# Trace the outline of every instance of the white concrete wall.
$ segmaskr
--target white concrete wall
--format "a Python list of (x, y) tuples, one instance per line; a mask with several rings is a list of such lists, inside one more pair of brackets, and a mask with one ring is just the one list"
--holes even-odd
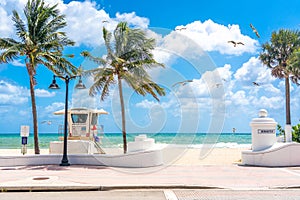
[[(140, 152), (136, 152), (124, 154), (117, 155), (95, 154), (72, 154), (68, 155), (68, 160), (71, 165), (96, 165), (100, 166), (123, 167), (149, 167), (158, 166), (163, 164), (162, 151), (159, 149), (155, 150)], [(31, 155), (9, 156), (0, 156), (0, 167), (22, 166), (37, 165), (58, 165), (61, 163), (62, 155), (60, 154), (53, 154), (51, 155)]]
[[(97, 152), (97, 151), (93, 143), (94, 142), (82, 140), (70, 140), (66, 142), (68, 143), (67, 147), (67, 150), (68, 154), (92, 154)], [(51, 154), (62, 154), (63, 152), (63, 141), (52, 141), (51, 143), (50, 141), (49, 152)]]
[(274, 167), (283, 166), (300, 166), (300, 144), (298, 143), (276, 143), (271, 147), (262, 151), (254, 151), (250, 150), (242, 151), (242, 163), (243, 165), (264, 166)]

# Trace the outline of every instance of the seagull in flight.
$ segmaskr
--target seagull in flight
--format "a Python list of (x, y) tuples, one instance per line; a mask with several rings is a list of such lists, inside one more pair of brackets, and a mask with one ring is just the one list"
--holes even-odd
[(238, 42), (231, 40), (232, 41), (228, 41), (228, 43), (232, 43), (234, 46), (235, 47), (240, 44), (240, 45), (244, 45), (244, 43), (240, 42)]
[(108, 23), (110, 22), (106, 20), (102, 20), (102, 23)]
[(260, 86), (260, 84), (256, 82), (252, 82), (254, 86)]
[(218, 88), (223, 85), (221, 83), (217, 83), (216, 86)]
[(49, 125), (53, 124), (51, 123), (53, 122), (49, 120), (45, 120), (40, 123), (43, 124), (47, 123)]
[(179, 84), (183, 86), (185, 85), (189, 82), (193, 82), (193, 80), (186, 80), (184, 81), (178, 82), (172, 85), (172, 87), (174, 87)]
[(256, 28), (250, 23), (250, 26), (252, 30), (256, 35), (259, 39), (260, 37), (260, 36)]
[(186, 30), (186, 27), (180, 27), (182, 28), (178, 28), (174, 29), (177, 30), (181, 31), (182, 30)]

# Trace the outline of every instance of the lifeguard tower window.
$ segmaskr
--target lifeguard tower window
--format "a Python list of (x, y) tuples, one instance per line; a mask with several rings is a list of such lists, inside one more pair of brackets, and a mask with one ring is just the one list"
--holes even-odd
[(71, 114), (72, 122), (75, 123), (86, 123), (86, 122), (88, 115), (86, 114)]
[(97, 113), (93, 113), (92, 116), (91, 125), (97, 125), (98, 115)]

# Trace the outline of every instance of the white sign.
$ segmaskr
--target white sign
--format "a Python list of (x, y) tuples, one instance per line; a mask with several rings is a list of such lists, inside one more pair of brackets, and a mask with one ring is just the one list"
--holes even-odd
[(23, 126), (25, 125), (21, 126), (20, 135), (22, 137), (28, 137), (29, 135), (29, 126)]
[(275, 129), (259, 129), (257, 130), (258, 134), (275, 134), (275, 132), (276, 134)]

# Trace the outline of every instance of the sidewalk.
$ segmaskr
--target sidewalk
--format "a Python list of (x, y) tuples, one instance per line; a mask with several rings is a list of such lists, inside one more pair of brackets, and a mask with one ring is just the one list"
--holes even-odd
[(276, 168), (254, 167), (249, 167), (232, 164), (233, 165), (175, 165), (146, 168), (116, 168), (100, 166), (80, 166), (72, 165), (68, 167), (62, 167), (57, 165), (39, 166), (7, 167), (0, 168), (0, 190), (5, 191), (23, 190), (26, 191), (49, 190), (101, 190), (118, 189), (149, 188), (182, 188), (207, 189), (211, 188), (234, 189), (244, 190), (245, 189), (256, 189), (260, 190), (271, 189), (300, 188), (300, 167)]

